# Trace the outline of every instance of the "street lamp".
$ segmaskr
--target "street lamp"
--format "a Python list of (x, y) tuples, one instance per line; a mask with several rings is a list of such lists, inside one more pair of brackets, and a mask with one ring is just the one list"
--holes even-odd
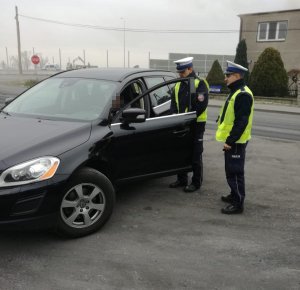
[(123, 53), (124, 57), (123, 55), (124, 67), (125, 69), (125, 17), (124, 19), (123, 17), (119, 19), (123, 20), (123, 49), (124, 49)]

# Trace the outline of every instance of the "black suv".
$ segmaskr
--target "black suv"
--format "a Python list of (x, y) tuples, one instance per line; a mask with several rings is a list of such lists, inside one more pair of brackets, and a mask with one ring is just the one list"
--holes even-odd
[(130, 180), (168, 175), (191, 170), (192, 137), (196, 119), (195, 111), (176, 115), (170, 115), (170, 101), (172, 89), (177, 81), (190, 82), (190, 94), (194, 93), (194, 82), (189, 79), (176, 79), (176, 75), (168, 71), (137, 69), (82, 69), (59, 73), (39, 83), (20, 95), (2, 109), (0, 116), (0, 225), (8, 227), (30, 225), (36, 227), (54, 226), (59, 232), (70, 237), (79, 237), (95, 231), (105, 223), (112, 213), (115, 200), (115, 186)]

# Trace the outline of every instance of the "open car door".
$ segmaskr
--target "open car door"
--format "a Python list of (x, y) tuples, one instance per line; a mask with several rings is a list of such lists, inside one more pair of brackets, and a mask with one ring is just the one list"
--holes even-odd
[[(150, 175), (157, 176), (169, 175), (174, 174), (180, 171), (191, 171), (192, 158), (193, 138), (196, 121), (196, 112), (191, 112), (176, 114), (170, 114), (171, 93), (174, 87), (177, 82), (188, 82), (190, 87), (190, 100), (195, 91), (194, 82), (194, 78), (181, 78), (164, 82), (153, 87), (137, 97), (122, 108), (115, 117), (111, 125), (112, 137), (110, 146), (111, 156), (114, 166), (114, 176), (116, 181), (121, 181), (129, 179), (146, 177)], [(144, 108), (130, 108), (133, 103), (144, 104)], [(154, 97), (165, 100), (153, 103), (150, 99)]]

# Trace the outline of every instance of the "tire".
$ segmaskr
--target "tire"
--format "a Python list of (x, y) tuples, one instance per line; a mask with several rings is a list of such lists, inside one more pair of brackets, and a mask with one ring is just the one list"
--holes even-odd
[(67, 185), (60, 203), (59, 215), (58, 219), (57, 232), (62, 235), (71, 238), (81, 237), (93, 233), (102, 227), (110, 217), (112, 213), (115, 201), (115, 194), (113, 185), (107, 177), (101, 173), (91, 168), (83, 168), (75, 173), (71, 178)]

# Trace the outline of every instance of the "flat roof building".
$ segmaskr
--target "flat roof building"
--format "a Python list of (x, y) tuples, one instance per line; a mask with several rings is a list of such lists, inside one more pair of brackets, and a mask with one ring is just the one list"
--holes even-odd
[(227, 65), (226, 60), (234, 61), (234, 55), (225, 55), (203, 54), (180, 53), (179, 53), (169, 53), (168, 59), (149, 59), (149, 67), (155, 69), (163, 69), (172, 71), (176, 73), (176, 66), (174, 63), (175, 60), (181, 59), (187, 57), (194, 57), (193, 61), (193, 65), (195, 73), (202, 77), (206, 77), (211, 68), (214, 61), (218, 60), (223, 70), (225, 70)]

